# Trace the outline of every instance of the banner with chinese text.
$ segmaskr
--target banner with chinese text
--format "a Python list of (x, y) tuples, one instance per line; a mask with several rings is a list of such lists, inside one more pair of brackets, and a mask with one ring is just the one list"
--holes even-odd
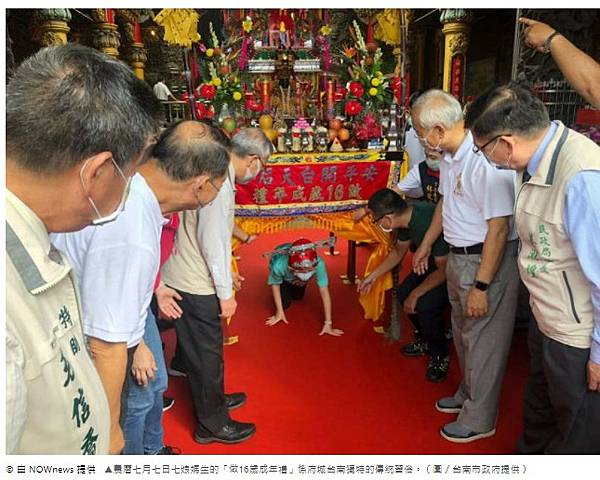
[(237, 184), (236, 203), (236, 217), (282, 217), (322, 213), (330, 213), (348, 211), (366, 203), (369, 197), (378, 190), (392, 185), (398, 179), (400, 162), (376, 160), (370, 158), (363, 160), (338, 160), (314, 163), (309, 162), (293, 163), (276, 162), (263, 169), (256, 179), (245, 185)]

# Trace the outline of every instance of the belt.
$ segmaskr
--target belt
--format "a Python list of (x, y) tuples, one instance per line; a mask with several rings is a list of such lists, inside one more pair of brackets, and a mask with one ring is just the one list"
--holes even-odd
[(458, 247), (450, 246), (450, 250), (452, 253), (459, 254), (481, 254), (483, 249), (483, 243), (479, 243), (477, 244), (465, 247)]

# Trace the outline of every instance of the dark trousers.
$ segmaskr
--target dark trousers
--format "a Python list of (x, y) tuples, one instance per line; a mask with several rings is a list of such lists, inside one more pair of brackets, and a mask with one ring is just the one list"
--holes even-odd
[(287, 282), (283, 282), (280, 286), (281, 297), (282, 301), (282, 305), (284, 310), (288, 308), (294, 300), (300, 300), (304, 297), (306, 289), (306, 284), (302, 285), (296, 285)]
[(224, 382), (223, 337), (219, 302), (216, 295), (193, 295), (182, 291), (178, 291), (182, 298), (179, 303), (183, 312), (182, 316), (175, 322), (178, 344), (182, 351), (193, 400), (196, 416), (200, 425), (211, 432), (216, 432), (231, 420), (225, 403)]
[[(442, 316), (444, 311), (449, 305), (447, 289), (445, 283), (434, 288), (426, 293), (418, 299), (416, 307), (416, 314), (408, 314), (408, 317), (412, 322), (416, 329), (422, 337), (428, 344), (432, 356), (447, 356), (449, 352), (449, 347), (448, 342), (445, 336), (445, 330)], [(424, 281), (428, 274), (421, 275), (411, 272), (407, 276), (397, 288), (397, 300), (401, 305), (412, 291)]]
[(600, 454), (600, 392), (593, 392), (587, 389), (587, 366), (590, 350), (568, 346), (547, 337), (539, 330), (536, 321), (530, 321), (528, 342), (530, 357), (530, 372), (525, 391), (524, 406), (524, 431), (518, 445), (519, 454)]

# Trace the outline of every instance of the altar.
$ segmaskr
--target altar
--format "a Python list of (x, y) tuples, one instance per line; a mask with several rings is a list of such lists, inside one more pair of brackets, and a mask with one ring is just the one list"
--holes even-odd
[[(382, 160), (386, 152), (374, 151), (356, 151), (335, 153), (274, 154), (257, 178), (248, 184), (236, 186), (236, 221), (243, 230), (250, 234), (274, 233), (285, 230), (301, 228), (323, 228), (348, 241), (372, 244), (373, 248), (367, 264), (365, 274), (370, 273), (385, 257), (390, 251), (389, 236), (371, 222), (369, 216), (354, 222), (353, 211), (366, 204), (370, 196), (379, 189), (390, 187), (406, 174), (408, 160), (406, 154), (401, 161)], [(380, 278), (368, 294), (360, 296), (359, 300), (364, 310), (365, 318), (375, 320), (379, 319), (385, 307), (385, 291), (393, 287), (392, 276), (390, 272)], [(350, 243), (347, 277), (355, 277), (354, 243)], [(240, 243), (234, 242), (234, 250)]]

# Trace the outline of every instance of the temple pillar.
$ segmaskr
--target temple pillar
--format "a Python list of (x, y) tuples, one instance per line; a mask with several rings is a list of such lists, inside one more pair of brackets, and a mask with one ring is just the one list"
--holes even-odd
[(92, 16), (97, 23), (97, 26), (92, 33), (92, 38), (94, 47), (106, 54), (117, 58), (119, 57), (120, 35), (118, 31), (118, 27), (116, 23), (114, 23), (114, 10), (110, 9), (94, 9), (92, 12)]
[(466, 54), (469, 43), (469, 37), (471, 26), (474, 16), (470, 10), (458, 9), (446, 9), (442, 11), (440, 21), (443, 26), (442, 31), (444, 35), (444, 55), (443, 78), (443, 89), (462, 101), (464, 92), (464, 85), (466, 58)]
[(44, 47), (52, 45), (67, 44), (67, 33), (71, 30), (67, 23), (72, 19), (69, 9), (40, 9), (35, 11), (34, 17), (40, 32), (40, 44)]
[(130, 65), (133, 70), (135, 74), (139, 79), (144, 80), (145, 70), (145, 65), (147, 61), (147, 55), (143, 43), (134, 42), (129, 48), (129, 59)]

